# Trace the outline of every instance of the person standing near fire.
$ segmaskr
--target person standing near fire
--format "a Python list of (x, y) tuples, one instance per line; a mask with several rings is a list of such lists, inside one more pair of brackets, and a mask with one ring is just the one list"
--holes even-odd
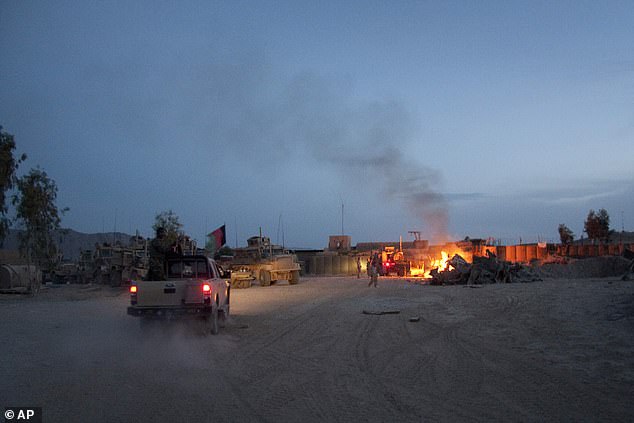
[(380, 262), (377, 254), (375, 254), (372, 260), (371, 264), (370, 277), (370, 281), (368, 285), (370, 287), (373, 283), (375, 288), (377, 287), (378, 281), (379, 270)]
[(357, 265), (357, 276), (358, 280), (360, 278), (361, 268), (362, 268), (361, 263), (360, 257), (357, 257), (356, 263)]

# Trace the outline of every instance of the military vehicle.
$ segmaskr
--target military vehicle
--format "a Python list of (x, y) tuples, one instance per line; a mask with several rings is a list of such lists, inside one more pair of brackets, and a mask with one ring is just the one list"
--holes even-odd
[(247, 241), (247, 247), (234, 249), (234, 256), (229, 268), (231, 272), (231, 286), (235, 288), (249, 288), (253, 281), (259, 281), (261, 286), (269, 286), (279, 280), (287, 280), (291, 285), (299, 283), (300, 273), (300, 266), (295, 255), (290, 253), (281, 246), (272, 244), (269, 238), (261, 236), (252, 236)]
[(381, 254), (381, 267), (379, 272), (381, 276), (387, 276), (394, 273), (400, 277), (410, 274), (410, 263), (405, 260), (402, 250), (396, 251), (394, 247), (388, 246), (384, 248)]
[(67, 262), (60, 262), (55, 268), (52, 273), (51, 277), (53, 283), (58, 284), (63, 284), (70, 283), (74, 284), (80, 282), (79, 277), (79, 267), (77, 263)]
[(93, 250), (80, 250), (80, 255), (78, 263), (78, 283), (84, 284), (89, 283), (92, 279), (93, 274), (94, 270)]
[(123, 246), (118, 243), (113, 246), (106, 243), (96, 245), (94, 257), (93, 279), (96, 283), (107, 284), (116, 287), (128, 282), (132, 279), (141, 279), (147, 274), (148, 266), (148, 261), (147, 244), (146, 240), (139, 236), (135, 236), (131, 238), (129, 246)]

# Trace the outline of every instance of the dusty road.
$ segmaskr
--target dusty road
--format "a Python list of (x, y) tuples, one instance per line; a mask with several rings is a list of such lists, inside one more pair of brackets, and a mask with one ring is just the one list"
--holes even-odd
[[(128, 295), (107, 288), (71, 286), (49, 289), (36, 298), (0, 297), (0, 333), (2, 344), (0, 363), (0, 407), (22, 405), (43, 406), (44, 422), (187, 421), (305, 421), (632, 421), (634, 413), (634, 284), (613, 279), (548, 281), (529, 284), (496, 285), (479, 288), (422, 286), (395, 279), (381, 280), (377, 290), (354, 278), (305, 279), (298, 285), (232, 291), (232, 320), (218, 336), (202, 337), (182, 324), (142, 334), (137, 320), (124, 314)], [(400, 314), (378, 316), (361, 314), (362, 310), (399, 309)], [(419, 322), (408, 322), (413, 315), (421, 317)]]

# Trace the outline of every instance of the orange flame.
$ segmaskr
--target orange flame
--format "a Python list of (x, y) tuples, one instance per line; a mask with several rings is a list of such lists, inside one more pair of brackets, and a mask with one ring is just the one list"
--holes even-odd
[(439, 272), (447, 270), (453, 270), (453, 266), (449, 265), (449, 254), (445, 251), (441, 251), (441, 258), (439, 259), (432, 260), (430, 264), (430, 269), (424, 275), (425, 278), (431, 278), (431, 270), (438, 269)]

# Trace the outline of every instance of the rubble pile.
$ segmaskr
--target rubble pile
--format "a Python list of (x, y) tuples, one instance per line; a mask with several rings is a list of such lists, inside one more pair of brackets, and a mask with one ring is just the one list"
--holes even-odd
[(462, 257), (458, 254), (454, 255), (448, 262), (450, 266), (444, 270), (435, 269), (430, 272), (432, 278), (431, 285), (475, 285), (499, 283), (532, 282), (542, 280), (540, 276), (530, 267), (519, 264), (515, 264), (498, 259), (496, 255), (488, 251), (486, 257), (473, 257), (473, 263), (469, 263)]

